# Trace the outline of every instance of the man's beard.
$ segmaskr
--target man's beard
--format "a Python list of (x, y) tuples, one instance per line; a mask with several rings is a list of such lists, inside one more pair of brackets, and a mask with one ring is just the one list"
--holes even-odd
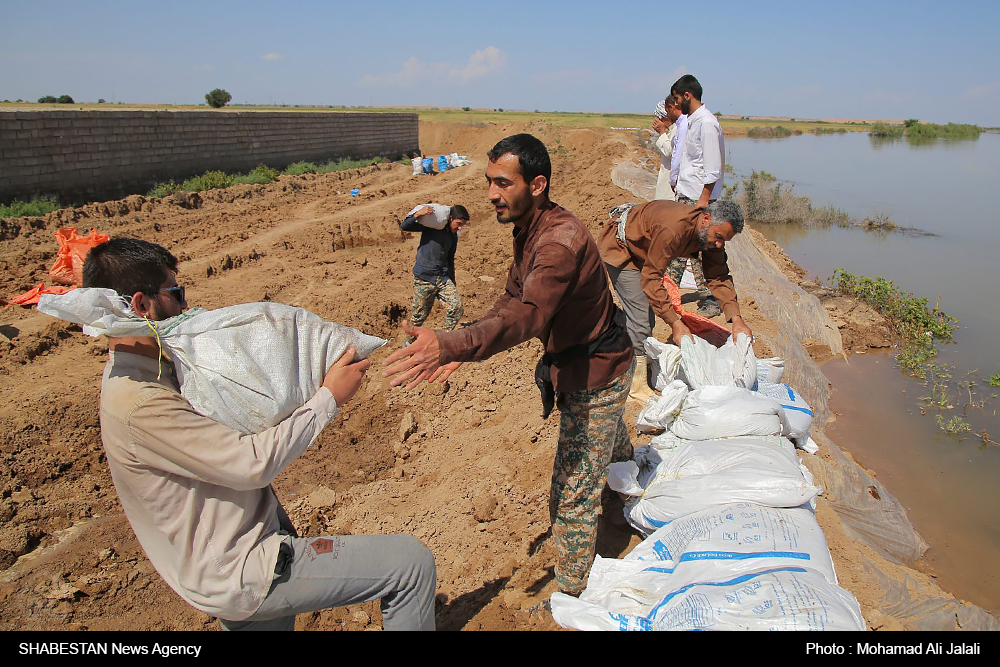
[(689, 100), (683, 99), (680, 103), (679, 107), (681, 111), (684, 115), (688, 115), (690, 113), (691, 101)]
[(704, 226), (706, 227), (696, 229), (696, 235), (701, 249), (702, 251), (707, 250), (709, 225)]
[(533, 201), (530, 192), (525, 192), (524, 197), (518, 199), (508, 204), (506, 208), (507, 219), (502, 219), (500, 213), (497, 214), (497, 220), (502, 224), (509, 224), (520, 220), (531, 207)]

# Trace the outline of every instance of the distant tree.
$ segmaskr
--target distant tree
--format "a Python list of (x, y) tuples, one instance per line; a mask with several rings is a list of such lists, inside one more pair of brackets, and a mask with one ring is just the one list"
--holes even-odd
[(57, 100), (58, 103), (69, 104), (75, 103), (72, 97), (64, 94), (60, 96)]
[(904, 126), (908, 129), (920, 123), (919, 119), (912, 118), (905, 121), (904, 122)]
[(99, 104), (103, 104), (107, 102), (106, 101), (104, 98), (99, 98), (98, 101)]
[(722, 113), (720, 112), (716, 112), (715, 115), (719, 118), (721, 119), (722, 115)]
[(58, 101), (56, 97), (49, 95), (38, 98), (38, 103), (55, 103)]
[(463, 106), (463, 111), (467, 112), (470, 111), (470, 107), (466, 106), (464, 108)]
[(205, 98), (208, 105), (214, 108), (221, 108), (230, 102), (233, 96), (225, 90), (217, 88), (206, 94)]

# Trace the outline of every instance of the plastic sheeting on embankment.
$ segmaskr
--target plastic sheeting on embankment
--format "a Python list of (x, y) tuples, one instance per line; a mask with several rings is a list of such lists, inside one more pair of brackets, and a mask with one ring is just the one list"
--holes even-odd
[[(882, 597), (877, 613), (896, 619), (906, 629), (941, 629), (1000, 630), (1000, 623), (979, 607), (958, 600), (935, 587), (922, 586), (911, 580), (901, 582), (883, 572), (893, 563), (912, 565), (928, 547), (912, 526), (902, 505), (885, 487), (847, 457), (821, 430), (830, 415), (828, 406), (829, 382), (802, 346), (801, 339), (810, 338), (826, 342), (835, 355), (843, 349), (838, 330), (827, 325), (828, 315), (817, 300), (790, 283), (767, 256), (754, 245), (752, 236), (744, 233), (736, 236), (726, 247), (738, 293), (755, 297), (762, 312), (775, 320), (780, 335), (767, 338), (773, 354), (783, 358), (788, 368), (783, 380), (804, 395), (815, 417), (811, 435), (821, 449), (818, 455), (803, 453), (802, 460), (812, 473), (816, 484), (824, 488), (823, 498), (836, 513), (848, 535), (873, 549), (877, 556), (864, 558), (862, 582), (878, 588)], [(612, 169), (612, 182), (643, 199), (650, 199), (654, 191), (656, 176), (630, 161)], [(800, 315), (795, 323), (780, 320), (794, 312)], [(791, 329), (809, 322), (813, 324), (797, 334)]]

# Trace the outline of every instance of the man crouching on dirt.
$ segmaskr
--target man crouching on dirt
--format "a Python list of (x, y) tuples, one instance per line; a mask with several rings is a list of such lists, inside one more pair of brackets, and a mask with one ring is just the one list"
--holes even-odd
[[(370, 361), (353, 362), (354, 350), (349, 348), (327, 373), (320, 388), (312, 398), (275, 427), (255, 435), (244, 435), (197, 413), (181, 394), (172, 364), (160, 353), (155, 336), (109, 338), (110, 357), (103, 376), (100, 405), (100, 424), (109, 467), (126, 516), (152, 564), (175, 592), (197, 609), (218, 617), (226, 630), (293, 630), (295, 614), (381, 598), (384, 629), (433, 630), (436, 577), (432, 553), (412, 536), (334, 536), (299, 539), (270, 484), (277, 474), (302, 454), (360, 386)], [(128, 299), (134, 312), (151, 323), (179, 315), (187, 308), (184, 289), (176, 283), (177, 259), (163, 247), (137, 239), (115, 238), (90, 250), (83, 269), (83, 286), (109, 288)]]
[(480, 322), (451, 332), (404, 325), (404, 330), (416, 336), (415, 342), (387, 357), (384, 377), (395, 376), (390, 384), (414, 388), (422, 381), (446, 380), (462, 361), (481, 361), (536, 336), (546, 349), (536, 371), (536, 380), (543, 392), (543, 411), (546, 418), (557, 400), (561, 415), (550, 497), (550, 512), (558, 555), (555, 574), (560, 591), (574, 596), (582, 592), (595, 554), (597, 519), (610, 462), (631, 460), (633, 451), (622, 415), (635, 366), (622, 312), (615, 306), (595, 239), (574, 215), (549, 200), (550, 160), (545, 146), (532, 135), (518, 134), (499, 141), (488, 154), (488, 195), (501, 224), (513, 223), (513, 259), (504, 293)]

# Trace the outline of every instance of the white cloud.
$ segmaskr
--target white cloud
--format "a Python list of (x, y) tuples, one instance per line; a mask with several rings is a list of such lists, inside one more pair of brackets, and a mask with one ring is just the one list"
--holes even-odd
[(287, 57), (283, 54), (279, 53), (268, 53), (261, 56), (260, 59), (262, 60), (271, 62), (284, 60)]
[(996, 81), (992, 82), (971, 87), (962, 94), (962, 99), (971, 100), (977, 100), (994, 95), (1000, 91), (1000, 81)]
[(504, 69), (507, 61), (506, 55), (496, 47), (489, 46), (472, 54), (464, 64), (457, 65), (444, 62), (435, 63), (422, 61), (414, 56), (405, 61), (398, 72), (376, 75), (366, 75), (360, 80), (361, 85), (376, 86), (411, 87), (417, 85), (437, 83), (453, 83), (464, 85)]

